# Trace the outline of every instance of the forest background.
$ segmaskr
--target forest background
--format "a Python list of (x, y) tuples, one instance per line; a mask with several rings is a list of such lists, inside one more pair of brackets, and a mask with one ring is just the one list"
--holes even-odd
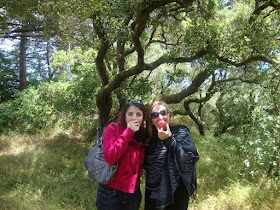
[[(197, 164), (198, 178), (198, 190), (190, 202), (190, 209), (280, 209), (279, 173), (280, 169), (280, 76), (279, 54), (280, 44), (280, 0), (205, 0), (72, 0), (2, 0), (0, 4), (0, 174), (0, 209), (95, 209), (96, 183), (88, 177), (82, 162), (97, 136), (108, 123), (115, 121), (127, 98), (141, 98), (147, 103), (154, 99), (161, 99), (169, 104), (177, 121), (189, 127), (201, 158)], [(145, 182), (144, 173), (141, 189), (144, 195)], [(143, 209), (144, 198), (140, 208)]]

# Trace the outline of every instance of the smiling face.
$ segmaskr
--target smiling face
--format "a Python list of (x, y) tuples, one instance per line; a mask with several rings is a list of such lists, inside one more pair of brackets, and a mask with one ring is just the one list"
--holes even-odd
[(143, 116), (143, 112), (137, 107), (133, 105), (129, 107), (126, 112), (125, 117), (126, 124), (128, 124), (128, 122), (133, 121), (137, 121), (140, 126), (143, 122), (144, 117)]
[(156, 128), (157, 130), (159, 126), (158, 124), (160, 121), (164, 121), (168, 124), (169, 124), (170, 118), (170, 116), (168, 112), (166, 107), (162, 105), (157, 105), (154, 107), (153, 108), (151, 112), (153, 116), (154, 114), (154, 117), (152, 117), (152, 123)]

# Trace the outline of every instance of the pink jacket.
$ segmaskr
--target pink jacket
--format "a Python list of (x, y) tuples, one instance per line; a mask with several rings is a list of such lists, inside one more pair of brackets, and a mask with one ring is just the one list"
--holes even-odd
[(137, 141), (133, 139), (134, 131), (129, 128), (124, 128), (120, 125), (120, 121), (119, 119), (117, 126), (113, 123), (107, 126), (104, 134), (103, 145), (104, 156), (106, 161), (110, 164), (114, 164), (115, 162), (119, 160), (118, 167), (117, 171), (113, 180), (111, 183), (106, 185), (111, 188), (122, 191), (126, 193), (132, 193), (140, 188), (140, 178), (142, 174), (142, 169), (144, 161), (145, 153), (145, 144), (143, 144), (141, 148)]

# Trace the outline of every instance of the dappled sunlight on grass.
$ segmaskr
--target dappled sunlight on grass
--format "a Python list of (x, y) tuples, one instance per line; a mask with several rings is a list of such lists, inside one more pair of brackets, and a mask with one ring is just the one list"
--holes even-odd
[(235, 209), (251, 209), (251, 206), (249, 202), (248, 204), (249, 194), (250, 196), (251, 187), (249, 186), (243, 186), (239, 183), (235, 183), (237, 184), (233, 184), (225, 189), (226, 190), (220, 190), (216, 196), (212, 195), (208, 195), (208, 198), (200, 202), (198, 205), (191, 208), (189, 209), (204, 209), (214, 210)]
[[(0, 141), (6, 141), (6, 139), (10, 139), (9, 144), (8, 144), (0, 150), (0, 156), (3, 155), (8, 155), (10, 154), (15, 155), (19, 154), (23, 152), (31, 151), (35, 149), (36, 143), (38, 143), (41, 139), (41, 137), (36, 135), (32, 135), (22, 134), (20, 135), (15, 135), (9, 136), (1, 135), (0, 137)], [(12, 138), (12, 142), (11, 140)]]
[(198, 210), (203, 209), (209, 209), (213, 210), (220, 209), (274, 209), (280, 209), (278, 200), (280, 200), (279, 180), (268, 179), (267, 176), (260, 180), (255, 178), (250, 180), (240, 175), (243, 167), (242, 154), (239, 145), (241, 139), (234, 136), (226, 135), (222, 137), (216, 138), (212, 136), (201, 136), (197, 134), (197, 131), (191, 131), (200, 155), (200, 159), (197, 164), (198, 186), (196, 198), (191, 200), (189, 209)]
[[(0, 148), (0, 209), (59, 209), (96, 209), (95, 205), (97, 188), (98, 184), (89, 177), (83, 164), (85, 158), (91, 146), (89, 142), (84, 140), (82, 136), (74, 132), (57, 129), (50, 133), (45, 133), (34, 135), (26, 135), (13, 134), (10, 136), (1, 136), (1, 141), (5, 139), (4, 146)], [(280, 193), (279, 180), (265, 177), (249, 181), (240, 175), (239, 171), (242, 164), (240, 160), (240, 156), (234, 153), (235, 148), (230, 148), (231, 142), (236, 140), (229, 137), (226, 139), (218, 139), (211, 136), (201, 136), (194, 132), (194, 140), (199, 151), (200, 159), (197, 164), (198, 186), (196, 196), (191, 198), (189, 209), (194, 210), (214, 209), (212, 210), (237, 209), (280, 209)], [(141, 181), (142, 201), (140, 210), (144, 209), (145, 173), (145, 169)]]
[(199, 195), (199, 193), (203, 193), (198, 191), (198, 201), (192, 202), (189, 209), (192, 210), (201, 210), (199, 209), (208, 210), (228, 210), (259, 209), (276, 210), (280, 209), (280, 197), (279, 184), (278, 180), (273, 180), (262, 179), (264, 180), (257, 184), (249, 183), (243, 183), (239, 182), (233, 183), (224, 189), (220, 189), (215, 193), (209, 193), (203, 200)]
[(22, 185), (18, 184), (14, 189), (14, 190), (2, 195), (2, 197), (6, 198), (3, 202), (5, 201), (5, 205), (7, 205), (8, 209), (22, 209), (26, 208), (27, 209), (31, 209), (33, 205), (35, 210), (36, 209), (38, 208), (38, 204), (40, 203), (40, 207), (43, 207), (44, 201), (42, 198), (42, 190), (40, 189), (35, 189), (31, 186), (27, 184), (28, 185)]
[[(39, 142), (34, 141), (32, 149), (24, 149), (19, 152), (15, 152), (13, 147), (8, 148), (7, 152), (0, 155), (0, 176), (1, 174), (0, 187), (1, 192), (0, 199), (0, 209), (86, 209), (87, 206), (93, 209), (95, 205), (95, 197), (97, 184), (87, 176), (83, 163), (88, 151), (89, 145), (80, 141), (76, 136), (71, 136), (62, 132), (53, 136), (53, 138), (41, 138)], [(24, 138), (19, 137), (16, 142), (25, 146), (29, 144)]]

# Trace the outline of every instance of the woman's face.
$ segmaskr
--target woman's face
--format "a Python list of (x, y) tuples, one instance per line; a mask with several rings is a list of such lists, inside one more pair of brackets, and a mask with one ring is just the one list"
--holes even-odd
[(125, 120), (127, 125), (128, 123), (128, 122), (132, 121), (136, 121), (139, 125), (142, 125), (143, 121), (143, 112), (137, 107), (133, 105), (131, 105), (127, 110), (125, 116)]
[(152, 123), (156, 128), (157, 130), (159, 126), (158, 127), (158, 122), (163, 120), (164, 121), (168, 124), (169, 124), (170, 118), (166, 107), (162, 105), (157, 105), (152, 109), (151, 114), (151, 115), (155, 116), (153, 117), (152, 118)]

